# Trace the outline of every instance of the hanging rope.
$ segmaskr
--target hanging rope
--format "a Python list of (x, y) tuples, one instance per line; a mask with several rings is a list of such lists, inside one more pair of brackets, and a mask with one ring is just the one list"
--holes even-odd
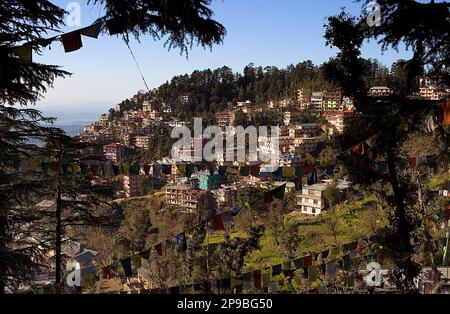
[(150, 90), (144, 76), (142, 71), (136, 58), (129, 44), (129, 40), (128, 39), (124, 34), (123, 38), (128, 48), (135, 63), (143, 81), (148, 92), (150, 92)]

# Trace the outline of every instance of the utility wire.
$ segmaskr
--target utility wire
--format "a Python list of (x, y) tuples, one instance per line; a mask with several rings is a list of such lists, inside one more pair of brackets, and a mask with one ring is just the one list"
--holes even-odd
[(140, 66), (129, 44), (129, 40), (128, 39), (124, 34), (123, 38), (128, 48), (135, 63), (143, 81), (148, 92), (150, 92), (150, 90), (144, 76)]

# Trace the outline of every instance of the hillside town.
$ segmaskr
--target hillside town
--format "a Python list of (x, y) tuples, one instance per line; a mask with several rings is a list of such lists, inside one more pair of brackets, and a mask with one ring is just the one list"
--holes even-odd
[[(450, 294), (450, 98), (449, 45), (450, 5), (444, 1), (356, 1), (361, 8), (342, 6), (339, 11), (334, 4), (260, 2), (257, 7), (237, 0), (213, 5), (211, 0), (92, 1), (70, 2), (66, 8), (56, 1), (6, 1), (0, 8), (1, 41), (0, 139), (0, 294), (96, 294), (171, 295), (166, 308), (192, 309), (201, 304), (209, 312), (212, 295), (233, 295), (221, 299), (231, 310), (252, 308), (260, 296), (256, 309), (271, 308), (273, 295), (356, 294)], [(71, 130), (82, 124), (83, 130), (75, 136), (63, 127), (59, 104), (70, 114)], [(169, 50), (162, 52), (143, 42), (147, 37)], [(187, 59), (179, 63), (170, 50), (176, 50)], [(81, 122), (75, 119), (91, 114), (96, 117)], [(216, 16), (230, 23), (227, 28), (216, 20)], [(197, 294), (203, 295), (206, 301), (193, 301)], [(320, 21), (320, 33), (311, 26)], [(206, 59), (202, 48), (212, 49)], [(244, 304), (239, 295), (250, 296)], [(211, 48), (224, 45), (217, 53)], [(312, 38), (321, 38), (318, 47)], [(226, 38), (239, 47), (225, 43)]]

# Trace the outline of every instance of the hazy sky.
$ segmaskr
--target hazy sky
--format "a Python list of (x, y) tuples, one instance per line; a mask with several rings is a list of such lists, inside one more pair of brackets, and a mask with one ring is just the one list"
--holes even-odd
[[(346, 7), (350, 12), (359, 13), (361, 5), (351, 0), (219, 0), (213, 2), (212, 7), (216, 19), (226, 27), (227, 33), (223, 45), (213, 47), (212, 51), (196, 47), (190, 51), (188, 60), (176, 50), (169, 51), (163, 47), (163, 42), (157, 42), (150, 38), (142, 38), (141, 43), (132, 41), (131, 45), (143, 71), (150, 88), (157, 87), (175, 75), (190, 73), (197, 69), (216, 68), (225, 65), (230, 66), (235, 72), (240, 71), (251, 62), (257, 65), (283, 67), (309, 59), (318, 64), (327, 60), (336, 53), (324, 45), (324, 26), (326, 17), (338, 13), (341, 7)], [(53, 89), (49, 89), (43, 100), (38, 103), (38, 108), (53, 115), (66, 116), (76, 119), (103, 112), (122, 100), (130, 97), (145, 87), (126, 46), (120, 38), (103, 34), (97, 39), (83, 37), (83, 49), (65, 54), (61, 42), (52, 43), (51, 50), (44, 50), (43, 56), (34, 56), (36, 61), (60, 65), (66, 70), (74, 74), (70, 77), (56, 80)], [(364, 56), (378, 59), (389, 66), (396, 59), (409, 56), (408, 52), (388, 52), (383, 55), (378, 45), (371, 43), (364, 47)], [(85, 6), (86, 1), (79, 1), (81, 5), (81, 26), (87, 26), (102, 14), (98, 6)], [(65, 8), (70, 1), (53, 0), (53, 2)]]

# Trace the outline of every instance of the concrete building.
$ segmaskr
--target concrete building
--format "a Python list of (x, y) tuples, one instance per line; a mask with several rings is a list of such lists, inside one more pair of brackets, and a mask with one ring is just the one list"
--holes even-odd
[(136, 136), (136, 141), (135, 145), (137, 148), (148, 149), (149, 147), (150, 141), (150, 137), (148, 136)]
[(374, 97), (382, 97), (391, 95), (394, 92), (389, 87), (383, 86), (374, 86), (369, 89), (368, 95)]
[(151, 105), (149, 101), (144, 101), (142, 107), (142, 111), (147, 112), (152, 112), (152, 110)]
[(342, 103), (342, 99), (343, 97), (342, 92), (338, 91), (328, 91), (323, 94), (322, 109), (322, 111), (341, 111), (343, 110)]
[(123, 176), (123, 187), (126, 197), (134, 197), (141, 196), (141, 176), (137, 175), (132, 175), (128, 176)]
[(210, 204), (210, 192), (201, 190), (195, 190), (192, 186), (186, 185), (174, 185), (166, 187), (165, 192), (166, 200), (166, 204), (170, 206), (174, 206), (180, 208), (183, 212), (190, 213), (197, 213), (207, 209)]
[(233, 125), (235, 118), (235, 113), (230, 111), (226, 111), (219, 113), (216, 115), (217, 125), (223, 129), (227, 127), (228, 126), (233, 126)]
[(238, 186), (233, 185), (231, 186), (225, 186), (222, 188), (215, 190), (211, 191), (212, 196), (215, 201), (215, 205), (218, 211), (228, 210), (235, 206), (238, 195)]
[(440, 92), (436, 87), (432, 86), (428, 86), (426, 87), (421, 87), (419, 91), (420, 97), (425, 99), (430, 100), (436, 101), (442, 99), (444, 95), (444, 93)]
[(115, 162), (119, 161), (123, 156), (124, 154), (124, 146), (120, 144), (114, 143), (113, 143), (103, 146), (103, 151), (106, 159), (111, 160)]
[[(325, 207), (325, 202), (323, 198), (323, 191), (332, 184), (331, 180), (325, 180), (320, 183), (315, 184), (310, 186), (304, 186), (301, 192), (297, 193), (296, 197), (297, 199), (297, 206), (301, 213), (308, 215), (312, 215), (316, 216), (320, 214)], [(350, 182), (342, 181), (337, 184), (336, 188), (340, 191), (346, 190), (350, 188)]]
[(318, 113), (322, 112), (323, 108), (323, 99), (324, 93), (322, 92), (313, 92), (311, 96), (310, 104), (310, 108), (313, 112)]
[(350, 110), (346, 110), (348, 111), (336, 112), (325, 112), (324, 115), (325, 119), (330, 123), (332, 127), (328, 129), (330, 135), (338, 134), (342, 134), (348, 125), (349, 121), (354, 117), (354, 112)]

